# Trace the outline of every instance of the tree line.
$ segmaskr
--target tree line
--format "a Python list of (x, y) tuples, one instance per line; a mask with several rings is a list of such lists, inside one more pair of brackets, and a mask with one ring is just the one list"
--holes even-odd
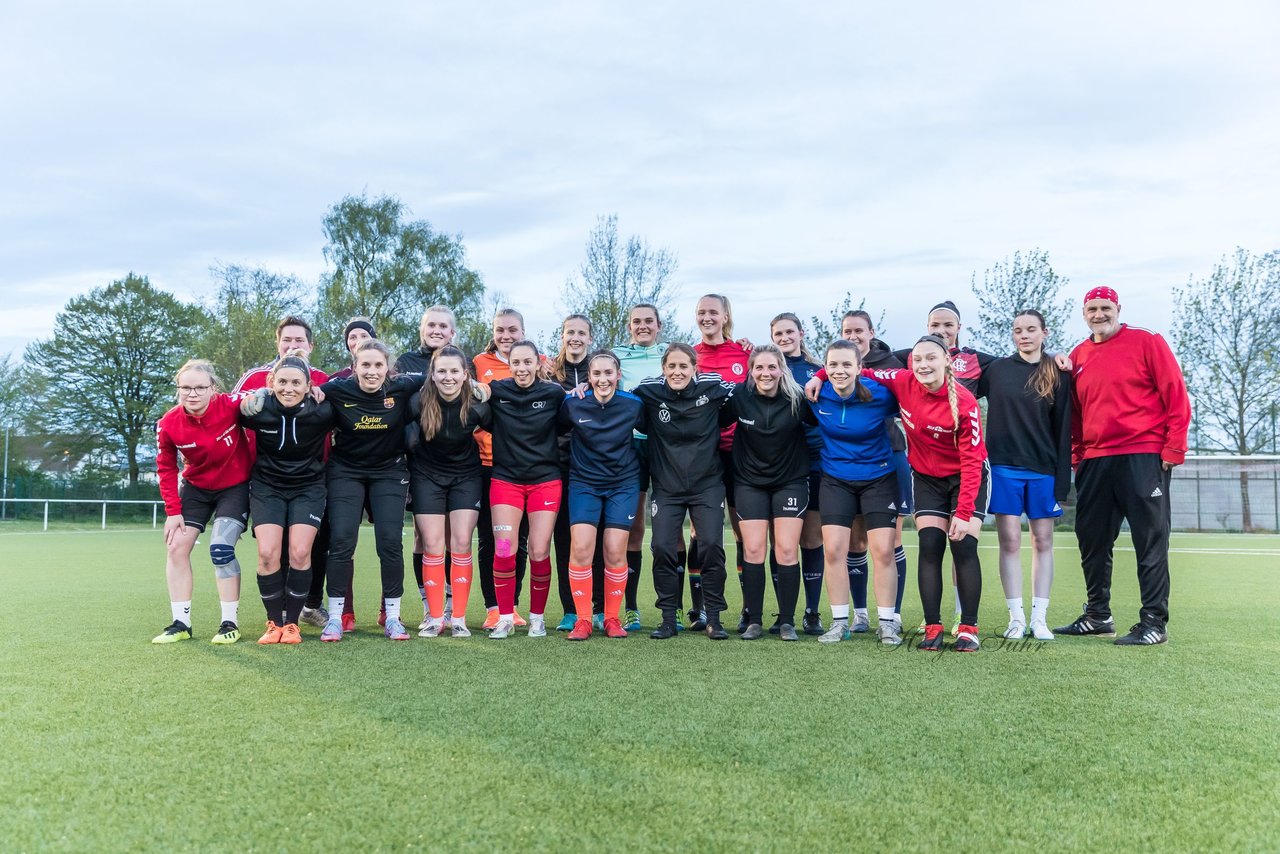
[[(172, 376), (178, 365), (192, 355), (211, 359), (228, 383), (274, 353), (274, 328), (280, 317), (297, 313), (311, 320), (316, 334), (315, 362), (320, 366), (345, 364), (347, 357), (340, 332), (351, 316), (368, 316), (394, 351), (418, 345), (417, 320), (427, 305), (448, 304), (458, 316), (460, 345), (474, 354), (489, 341), (489, 316), (507, 301), (502, 293), (487, 290), (481, 273), (469, 266), (462, 236), (442, 233), (425, 220), (414, 219), (399, 198), (356, 196), (343, 197), (322, 218), (327, 268), (316, 283), (260, 268), (218, 263), (210, 267), (217, 289), (206, 301), (188, 303), (152, 285), (146, 276), (133, 273), (70, 300), (57, 316), (52, 337), (30, 344), (22, 360), (0, 359), (0, 427), (13, 427), (28, 437), (48, 436), (64, 458), (90, 456), (136, 485), (143, 469), (144, 451), (153, 447), (155, 420), (173, 403)], [(1257, 254), (1239, 248), (1208, 272), (1170, 290), (1175, 312), (1170, 341), (1182, 363), (1195, 406), (1194, 447), (1246, 455), (1275, 449), (1280, 361), (1280, 251)], [(669, 341), (692, 337), (674, 319), (679, 261), (674, 251), (619, 232), (617, 215), (600, 216), (588, 235), (582, 263), (565, 281), (557, 305), (564, 313), (579, 312), (592, 320), (597, 347), (624, 343), (628, 308), (641, 301), (656, 304), (667, 323), (663, 333)], [(1009, 322), (1019, 308), (1035, 307), (1046, 316), (1050, 349), (1067, 350), (1079, 309), (1067, 278), (1055, 271), (1046, 250), (1018, 251), (971, 277), (970, 287), (979, 304), (977, 323), (967, 329), (966, 345), (996, 353), (1009, 352)], [(844, 311), (864, 306), (849, 291), (833, 299), (829, 315), (811, 317), (809, 336), (819, 346), (838, 335)], [(882, 311), (876, 329), (885, 336)], [(11, 468), (21, 464), (10, 451)]]

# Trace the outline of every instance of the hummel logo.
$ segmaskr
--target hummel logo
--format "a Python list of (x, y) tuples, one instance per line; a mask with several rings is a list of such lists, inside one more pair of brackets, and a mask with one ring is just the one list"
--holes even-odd
[(1158, 487), (1151, 493), (1150, 497), (1161, 497), (1163, 494), (1160, 488)]

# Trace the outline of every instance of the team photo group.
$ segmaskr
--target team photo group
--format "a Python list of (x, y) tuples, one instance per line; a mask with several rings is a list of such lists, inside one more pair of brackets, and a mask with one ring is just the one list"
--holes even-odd
[[(257, 547), (256, 577), (267, 624), (258, 644), (300, 644), (303, 624), (316, 627), (321, 641), (338, 642), (356, 626), (353, 568), (363, 522), (370, 520), (380, 573), (378, 625), (389, 640), (409, 640), (404, 611), (406, 510), (413, 520), (412, 572), (423, 608), (419, 638), (467, 638), (481, 625), (490, 639), (548, 636), (547, 603), (555, 586), (566, 639), (627, 638), (657, 594), (649, 637), (660, 640), (699, 630), (712, 640), (815, 637), (827, 645), (867, 632), (886, 645), (975, 653), (981, 646), (978, 615), (983, 583), (979, 544), (984, 522), (993, 520), (1008, 625), (992, 637), (1116, 636), (1110, 593), (1114, 544), (1126, 520), (1134, 542), (1141, 601), (1137, 621), (1115, 644), (1152, 645), (1167, 642), (1171, 470), (1185, 458), (1191, 411), (1181, 369), (1163, 336), (1120, 322), (1120, 296), (1110, 287), (1094, 287), (1079, 302), (1088, 336), (1068, 353), (1045, 352), (1045, 319), (1031, 306), (1008, 318), (1009, 355), (987, 354), (962, 346), (960, 309), (947, 300), (929, 311), (919, 338), (897, 351), (879, 339), (867, 311), (846, 312), (836, 341), (812, 341), (797, 314), (781, 312), (759, 336), (735, 329), (730, 298), (709, 293), (695, 304), (696, 345), (665, 341), (659, 309), (642, 303), (630, 309), (624, 346), (594, 350), (591, 320), (575, 313), (562, 320), (555, 353), (542, 353), (516, 309), (498, 310), (485, 351), (465, 354), (454, 342), (458, 321), (447, 306), (431, 306), (421, 315), (420, 347), (398, 355), (379, 340), (376, 319), (352, 318), (343, 332), (351, 362), (333, 375), (311, 366), (312, 330), (303, 317), (284, 317), (276, 328), (277, 356), (226, 390), (211, 362), (191, 358), (176, 373), (177, 404), (159, 420), (157, 470), (165, 511), (166, 575), (173, 619), (154, 643), (193, 639), (192, 552), (201, 537), (212, 562), (222, 609), (213, 644), (239, 641), (241, 578), (235, 545), (250, 528)], [(1051, 629), (1048, 613), (1054, 570), (1054, 530), (1074, 483), (1075, 532), (1088, 600), (1075, 620)], [(909, 517), (922, 622), (902, 625), (908, 574), (902, 522)], [(1025, 608), (1021, 551), (1025, 515), (1032, 552), (1030, 611)], [(729, 615), (725, 593), (731, 573), (741, 586), (742, 610)], [(953, 577), (954, 616), (943, 624), (944, 571)], [(771, 622), (764, 611), (770, 584), (778, 609)], [(641, 571), (648, 550), (652, 594)]]

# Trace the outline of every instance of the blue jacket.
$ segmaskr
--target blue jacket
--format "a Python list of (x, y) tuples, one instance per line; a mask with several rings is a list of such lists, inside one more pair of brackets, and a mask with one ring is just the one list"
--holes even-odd
[[(808, 361), (802, 356), (785, 356), (787, 366), (797, 384), (803, 389), (806, 384), (822, 366)], [(805, 424), (805, 435), (809, 453), (810, 471), (820, 471), (823, 443), (821, 431), (817, 426), (810, 424)]]
[(823, 438), (821, 466), (824, 473), (844, 481), (865, 481), (874, 479), (894, 470), (891, 445), (884, 424), (886, 418), (898, 413), (897, 401), (884, 386), (871, 379), (864, 378), (860, 381), (872, 394), (871, 401), (861, 402), (852, 393), (848, 399), (841, 399), (827, 381), (823, 384), (818, 401), (810, 404)]
[(602, 406), (591, 391), (583, 398), (567, 396), (559, 411), (560, 432), (571, 432), (570, 453), (570, 480), (595, 487), (610, 487), (638, 483), (639, 461), (633, 443), (633, 432), (642, 422), (643, 405), (637, 396), (619, 390)]

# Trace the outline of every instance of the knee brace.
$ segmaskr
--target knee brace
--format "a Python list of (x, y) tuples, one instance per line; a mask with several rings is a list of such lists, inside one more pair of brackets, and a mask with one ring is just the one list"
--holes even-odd
[(210, 555), (217, 579), (238, 577), (241, 573), (235, 552), (235, 545), (244, 530), (244, 525), (236, 520), (224, 517), (219, 517), (214, 520), (211, 533)]

